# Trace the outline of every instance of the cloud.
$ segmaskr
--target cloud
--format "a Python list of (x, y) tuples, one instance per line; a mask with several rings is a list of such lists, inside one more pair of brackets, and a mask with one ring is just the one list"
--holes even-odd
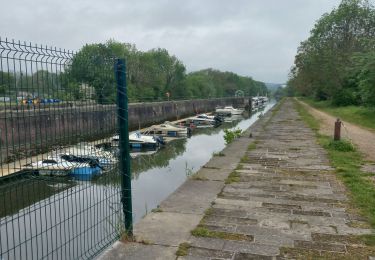
[(239, 0), (235, 1), (213, 0), (191, 0), (185, 1), (159, 0), (151, 1), (143, 0), (103, 1), (95, 0), (67, 1), (36, 0), (32, 1), (18, 0), (8, 1), (2, 0), (0, 13), (1, 36), (77, 50), (84, 44), (102, 42), (111, 38), (119, 41), (133, 43), (142, 50), (160, 47), (166, 49), (183, 61), (189, 71), (203, 69), (208, 67), (235, 72), (242, 75), (251, 76), (255, 79), (270, 82), (285, 82), (299, 43), (307, 38), (316, 20), (323, 14), (339, 4), (340, 0)]

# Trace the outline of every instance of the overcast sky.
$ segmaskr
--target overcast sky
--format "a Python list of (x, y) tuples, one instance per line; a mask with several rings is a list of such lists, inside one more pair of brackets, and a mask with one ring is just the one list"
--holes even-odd
[(299, 43), (307, 38), (315, 22), (323, 13), (328, 12), (339, 4), (341, 0), (177, 0), (108, 0), (104, 1), (94, 0), (11, 0), (0, 0), (0, 36), (19, 40), (77, 50), (86, 43), (103, 42), (111, 38), (123, 42), (135, 43), (139, 50), (147, 50), (158, 47), (165, 48), (172, 54), (177, 56), (186, 65), (188, 72), (210, 67), (225, 71), (232, 71), (241, 75), (251, 76), (256, 80), (279, 83), (285, 82)]

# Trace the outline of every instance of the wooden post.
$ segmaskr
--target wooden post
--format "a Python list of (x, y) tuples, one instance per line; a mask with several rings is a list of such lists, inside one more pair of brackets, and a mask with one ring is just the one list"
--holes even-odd
[(341, 139), (341, 125), (342, 123), (339, 118), (338, 118), (336, 122), (335, 121), (334, 136), (334, 140), (337, 141)]

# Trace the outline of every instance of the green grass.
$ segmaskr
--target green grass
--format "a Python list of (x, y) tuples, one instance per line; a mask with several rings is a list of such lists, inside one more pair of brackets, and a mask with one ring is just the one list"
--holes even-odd
[(159, 207), (152, 209), (151, 212), (156, 213), (164, 212), (163, 211), (163, 209)]
[(356, 106), (336, 107), (331, 105), (329, 101), (314, 101), (310, 99), (300, 99), (303, 101), (316, 108), (343, 120), (375, 131), (375, 108), (371, 108), (360, 106)]
[(225, 184), (230, 184), (235, 182), (239, 182), (240, 180), (240, 174), (238, 172), (234, 171), (232, 172), (231, 172), (225, 182)]
[(190, 179), (192, 180), (201, 181), (207, 181), (208, 179), (208, 178), (199, 174), (199, 173), (200, 172), (196, 173), (192, 175), (191, 175)]
[(226, 155), (222, 152), (215, 152), (214, 151), (213, 156), (221, 157), (224, 157)]
[(326, 146), (325, 148), (338, 151), (345, 152), (350, 152), (355, 151), (355, 147), (349, 142), (345, 140), (336, 140), (338, 141), (331, 140)]
[(188, 253), (188, 251), (191, 246), (189, 243), (185, 242), (180, 244), (176, 253), (177, 256), (186, 256)]
[(257, 143), (255, 142), (254, 142), (248, 145), (248, 151), (255, 150), (256, 148)]
[(247, 241), (252, 240), (251, 237), (241, 234), (234, 233), (230, 233), (218, 231), (213, 231), (206, 228), (206, 227), (199, 226), (190, 232), (194, 236), (200, 237), (217, 238), (229, 240), (243, 241)]
[[(307, 110), (300, 104), (296, 101), (296, 107), (300, 115), (309, 126), (315, 130), (318, 141), (327, 151), (331, 163), (336, 169), (336, 174), (343, 182), (349, 191), (349, 193), (353, 205), (360, 210), (362, 214), (367, 218), (371, 226), (375, 228), (375, 188), (373, 183), (367, 179), (368, 175), (361, 171), (361, 166), (364, 162), (362, 155), (350, 144), (345, 142), (335, 143), (330, 137), (318, 134), (319, 126), (319, 122), (307, 112)], [(368, 236), (367, 239), (371, 239)]]

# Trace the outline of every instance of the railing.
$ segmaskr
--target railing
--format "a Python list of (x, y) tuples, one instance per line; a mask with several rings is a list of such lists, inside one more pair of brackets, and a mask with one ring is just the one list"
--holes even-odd
[(0, 39), (0, 161), (2, 165), (0, 173), (0, 259), (81, 259), (92, 258), (120, 237), (124, 230), (124, 216), (121, 201), (121, 178), (118, 168), (118, 158), (115, 151), (97, 147), (107, 138), (115, 134), (117, 127), (117, 113), (110, 104), (116, 105), (115, 59), (100, 59), (100, 57), (86, 57), (67, 50)]

